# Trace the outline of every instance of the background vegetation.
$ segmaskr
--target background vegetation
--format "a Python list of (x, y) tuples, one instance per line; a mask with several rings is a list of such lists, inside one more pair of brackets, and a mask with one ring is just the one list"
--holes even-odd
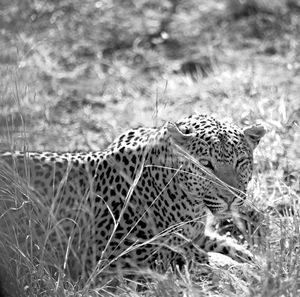
[[(300, 5), (299, 1), (226, 0), (168, 0), (100, 0), (0, 0), (0, 151), (16, 149), (68, 151), (102, 149), (128, 127), (160, 125), (167, 120), (175, 120), (195, 112), (212, 114), (218, 118), (233, 121), (241, 126), (258, 121), (269, 129), (257, 152), (254, 180), (249, 190), (249, 201), (263, 214), (267, 215), (263, 222), (267, 229), (263, 244), (250, 246), (257, 257), (256, 263), (240, 267), (229, 265), (215, 268), (213, 275), (195, 282), (189, 274), (178, 276), (171, 274), (163, 275), (149, 283), (143, 291), (138, 292), (125, 284), (115, 295), (133, 296), (300, 296), (299, 239), (299, 183), (300, 51)], [(93, 296), (104, 294), (104, 290), (76, 285), (68, 278), (56, 280), (47, 272), (48, 268), (33, 256), (33, 250), (21, 250), (17, 240), (7, 248), (3, 243), (3, 253), (13, 249), (14, 259), (3, 256), (4, 274), (10, 270), (12, 286), (7, 296), (18, 296), (17, 287), (27, 296)], [(13, 193), (2, 187), (2, 192), (12, 197)], [(18, 234), (16, 226), (12, 223), (14, 234)], [(16, 200), (16, 210), (21, 202)]]

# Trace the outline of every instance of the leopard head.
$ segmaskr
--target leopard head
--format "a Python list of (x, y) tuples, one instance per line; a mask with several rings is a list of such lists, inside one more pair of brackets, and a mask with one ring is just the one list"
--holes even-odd
[(200, 115), (194, 115), (175, 123), (167, 123), (167, 129), (174, 147), (175, 153), (181, 165), (179, 177), (181, 187), (192, 197), (202, 199), (207, 208), (214, 214), (224, 213), (233, 211), (243, 204), (246, 198), (246, 192), (247, 186), (252, 176), (253, 168), (253, 152), (254, 150), (265, 133), (265, 129), (260, 125), (255, 125), (242, 129), (228, 123), (218, 121), (211, 117)]

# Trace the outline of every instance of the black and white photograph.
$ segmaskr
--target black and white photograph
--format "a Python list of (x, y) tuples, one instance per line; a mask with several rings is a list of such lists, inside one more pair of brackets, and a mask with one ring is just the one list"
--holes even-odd
[(0, 297), (300, 297), (300, 0), (0, 0)]

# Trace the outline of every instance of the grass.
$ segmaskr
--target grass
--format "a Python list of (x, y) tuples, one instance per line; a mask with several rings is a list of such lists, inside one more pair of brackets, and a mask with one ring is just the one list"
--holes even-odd
[[(232, 6), (226, 6), (224, 1), (178, 1), (176, 9), (167, 1), (134, 4), (129, 1), (121, 5), (118, 1), (89, 1), (84, 4), (79, 1), (8, 1), (2, 5), (0, 70), (1, 75), (0, 102), (0, 150), (20, 149), (65, 151), (102, 149), (128, 127), (160, 125), (167, 120), (176, 120), (195, 111), (214, 115), (218, 118), (231, 120), (242, 126), (257, 121), (265, 125), (268, 130), (257, 151), (254, 177), (249, 189), (249, 204), (254, 205), (262, 215), (262, 224), (267, 229), (261, 243), (250, 246), (256, 257), (254, 263), (236, 267), (227, 262), (212, 265), (210, 276), (197, 278), (188, 272), (156, 274), (142, 292), (124, 282), (113, 295), (124, 296), (298, 296), (300, 291), (299, 264), (299, 148), (299, 42), (296, 34), (300, 31), (299, 14), (296, 9), (289, 9), (291, 1), (281, 2), (280, 6), (266, 7), (266, 1), (252, 1), (251, 8), (242, 6), (243, 1), (230, 1)], [(25, 193), (29, 201), (37, 201), (28, 186), (18, 181), (0, 164), (1, 179), (1, 243), (0, 280), (8, 273), (12, 286), (8, 289), (13, 297), (13, 290), (25, 290), (24, 296), (110, 296), (105, 286), (98, 290), (75, 283), (64, 274), (53, 277), (46, 262), (59, 262), (45, 247), (45, 241), (36, 242), (31, 225), (39, 223), (41, 219), (32, 208), (33, 203), (25, 204), (21, 194)]]

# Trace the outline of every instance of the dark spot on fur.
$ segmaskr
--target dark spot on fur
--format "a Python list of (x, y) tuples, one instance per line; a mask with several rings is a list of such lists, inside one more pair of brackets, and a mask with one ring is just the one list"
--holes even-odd
[(129, 163), (129, 161), (126, 156), (123, 156), (122, 160), (125, 165), (127, 166)]
[(116, 195), (116, 191), (113, 189), (111, 189), (110, 192), (110, 196), (114, 197)]
[(104, 188), (102, 192), (103, 196), (104, 194), (105, 196), (108, 191), (108, 187), (107, 186), (105, 187)]
[(123, 189), (121, 193), (124, 199), (127, 195), (127, 190)]

